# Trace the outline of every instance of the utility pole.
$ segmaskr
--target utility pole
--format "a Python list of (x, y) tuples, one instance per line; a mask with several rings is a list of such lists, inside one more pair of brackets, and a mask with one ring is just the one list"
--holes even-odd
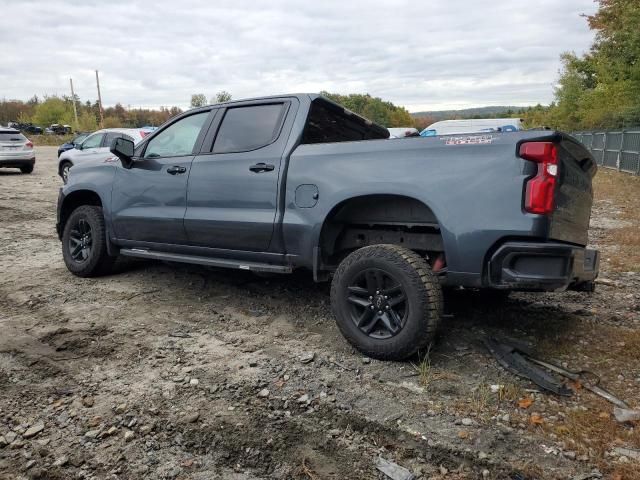
[(96, 79), (97, 87), (98, 99), (100, 118), (100, 127), (103, 128), (103, 124), (104, 120), (103, 115), (103, 109), (101, 97), (99, 81), (98, 70), (96, 70)]
[(79, 128), (78, 121), (77, 109), (75, 96), (73, 86), (72, 78), (70, 78), (70, 84), (71, 94), (73, 105), (74, 114), (75, 120), (75, 128), (77, 129)]

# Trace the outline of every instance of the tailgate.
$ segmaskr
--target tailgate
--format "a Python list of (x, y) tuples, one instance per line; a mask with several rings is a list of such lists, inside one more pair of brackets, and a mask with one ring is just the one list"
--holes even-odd
[(588, 231), (593, 198), (592, 179), (597, 169), (594, 159), (587, 149), (580, 143), (571, 137), (564, 135), (559, 135), (555, 143), (558, 147), (558, 182), (555, 193), (555, 209), (551, 217), (549, 239), (568, 242), (580, 245), (586, 245), (588, 241)]

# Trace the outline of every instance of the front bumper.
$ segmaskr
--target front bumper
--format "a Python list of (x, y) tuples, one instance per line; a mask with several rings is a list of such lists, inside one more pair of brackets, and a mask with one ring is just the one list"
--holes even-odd
[(489, 262), (488, 275), (488, 282), (492, 288), (518, 290), (551, 291), (562, 291), (567, 289), (590, 290), (599, 271), (599, 251), (567, 244), (558, 243), (508, 242), (501, 245), (492, 256)]

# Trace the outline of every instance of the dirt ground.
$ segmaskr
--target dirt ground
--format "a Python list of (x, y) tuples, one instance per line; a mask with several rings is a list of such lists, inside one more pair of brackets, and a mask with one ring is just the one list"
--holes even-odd
[(624, 263), (624, 252), (638, 252), (640, 179), (600, 171), (590, 242), (603, 250), (601, 281), (595, 293), (515, 294), (501, 303), (490, 303), (469, 291), (449, 296), (440, 337), (427, 356), (402, 363), (371, 361), (348, 346), (336, 328), (329, 307), (328, 285), (315, 285), (306, 273), (265, 279), (248, 273), (159, 263), (132, 263), (116, 275), (94, 279), (77, 279), (65, 269), (54, 227), (57, 193), (61, 182), (56, 174), (55, 147), (37, 147), (37, 165), (32, 175), (0, 170), (0, 479), (256, 479), (387, 478), (374, 467), (378, 456), (398, 464), (424, 479), (640, 478), (640, 461), (619, 448), (640, 449), (640, 424), (619, 424), (612, 415), (612, 405), (576, 384), (571, 398), (539, 392), (533, 385), (500, 369), (479, 340), (487, 333), (526, 341), (542, 357), (599, 374), (605, 387), (635, 407), (640, 407), (640, 276), (636, 262)]

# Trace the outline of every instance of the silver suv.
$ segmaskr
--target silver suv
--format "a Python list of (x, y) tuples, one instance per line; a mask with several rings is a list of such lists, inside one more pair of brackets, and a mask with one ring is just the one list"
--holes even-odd
[(0, 168), (19, 168), (21, 172), (27, 174), (33, 172), (35, 161), (35, 154), (33, 148), (33, 143), (26, 138), (20, 131), (12, 128), (4, 128), (0, 127)]
[(61, 154), (59, 158), (58, 172), (64, 183), (67, 183), (70, 168), (77, 163), (92, 160), (103, 160), (113, 156), (108, 149), (115, 138), (125, 138), (131, 140), (136, 144), (140, 142), (147, 132), (140, 129), (124, 128), (112, 128), (99, 130), (90, 135), (72, 149), (66, 151)]

